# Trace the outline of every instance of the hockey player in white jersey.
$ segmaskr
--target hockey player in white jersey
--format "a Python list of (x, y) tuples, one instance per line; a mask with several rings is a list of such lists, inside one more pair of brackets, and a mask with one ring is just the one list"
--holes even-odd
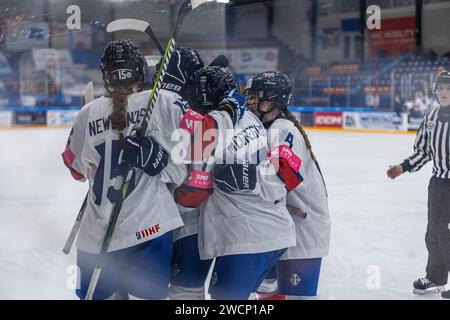
[(291, 214), (296, 226), (297, 245), (288, 249), (282, 256), (275, 269), (271, 272), (271, 276), (266, 279), (258, 290), (260, 299), (285, 299), (284, 294), (289, 299), (309, 298), (316, 297), (322, 257), (328, 255), (330, 236), (330, 220), (328, 208), (327, 191), (317, 159), (312, 151), (310, 142), (303, 128), (293, 114), (287, 109), (291, 95), (291, 88), (288, 77), (284, 74), (273, 71), (258, 74), (248, 82), (246, 89), (248, 97), (248, 106), (261, 120), (267, 130), (270, 149), (276, 152), (293, 153), (302, 159), (302, 165), (300, 171), (303, 181), (300, 185), (291, 189), (287, 196), (287, 207)]
[[(195, 83), (197, 102), (191, 106), (203, 114), (209, 109), (209, 115), (214, 118), (217, 134), (213, 151), (206, 162), (199, 164), (194, 164), (188, 179), (175, 193), (177, 202), (186, 206), (201, 206), (198, 240), (199, 259), (206, 260), (216, 259), (209, 288), (212, 299), (248, 299), (251, 293), (256, 290), (268, 272), (288, 247), (295, 245), (295, 227), (284, 202), (287, 187), (279, 175), (283, 176), (283, 169), (277, 170), (271, 161), (278, 162), (278, 157), (268, 158), (268, 151), (266, 131), (258, 118), (252, 112), (246, 112), (245, 98), (234, 89), (221, 102), (212, 85), (230, 71), (211, 68), (198, 70)], [(298, 172), (289, 168), (288, 176), (297, 178), (297, 182), (291, 181), (294, 188), (301, 182)], [(302, 160), (291, 157), (291, 161), (298, 171)], [(226, 129), (234, 129), (229, 133)]]
[[(77, 294), (81, 299), (85, 296), (111, 214), (114, 204), (120, 197), (120, 179), (130, 168), (134, 167), (127, 196), (124, 201), (112, 238), (101, 275), (94, 294), (93, 299), (104, 299), (113, 298), (118, 294), (125, 298), (154, 299), (163, 299), (167, 297), (172, 249), (172, 230), (182, 225), (182, 221), (175, 203), (166, 183), (169, 178), (163, 172), (169, 160), (169, 153), (153, 138), (148, 136), (141, 138), (133, 137), (132, 133), (142, 120), (151, 92), (142, 90), (145, 62), (136, 45), (129, 40), (110, 42), (105, 48), (101, 61), (101, 69), (108, 95), (94, 100), (83, 107), (76, 120), (63, 155), (64, 163), (70, 170), (74, 178), (81, 181), (89, 180), (88, 202), (77, 240), (77, 263), (80, 269), (80, 286), (77, 290)], [(161, 105), (156, 105), (155, 111), (159, 109)]]
[[(169, 61), (162, 85), (157, 98), (157, 105), (162, 107), (155, 108), (149, 122), (148, 129), (150, 134), (165, 150), (172, 151), (176, 148), (180, 147), (180, 141), (173, 137), (179, 127), (181, 120), (189, 109), (189, 105), (187, 98), (190, 91), (190, 81), (195, 71), (204, 66), (201, 56), (196, 50), (191, 48), (179, 47), (174, 50)], [(181, 156), (177, 153), (175, 159), (169, 162), (167, 169), (162, 172), (162, 177), (164, 181), (171, 185), (171, 189), (181, 185), (186, 178), (187, 174), (187, 166), (185, 165), (191, 161), (189, 155)], [(183, 149), (190, 145), (183, 145)], [(204, 122), (205, 127), (209, 126)]]
[[(167, 150), (171, 150), (173, 156), (167, 167), (161, 174), (163, 178), (169, 185), (169, 189), (172, 191), (183, 183), (187, 177), (187, 165), (193, 160), (190, 152), (180, 152), (186, 147), (190, 147), (189, 143), (181, 148), (178, 147), (183, 144), (177, 137), (176, 133), (183, 119), (188, 119), (192, 114), (188, 101), (191, 91), (191, 82), (194, 72), (203, 66), (203, 62), (199, 54), (195, 49), (187, 48), (176, 48), (172, 54), (168, 64), (167, 69), (158, 98), (158, 108), (155, 108), (149, 123), (149, 134)], [(203, 287), (210, 263), (205, 263), (198, 258), (197, 250), (186, 250), (186, 243), (195, 242), (198, 228), (199, 209), (176, 204), (183, 220), (183, 226), (174, 230), (173, 235), (174, 246), (172, 260), (172, 277), (169, 292), (169, 299), (187, 299), (192, 300), (204, 298), (204, 291)], [(202, 126), (205, 130), (213, 124), (214, 120), (206, 114), (201, 120)], [(189, 270), (199, 272), (192, 276)], [(179, 153), (185, 154), (181, 157)], [(184, 272), (179, 272), (180, 268)]]
[[(183, 198), (183, 194), (184, 188), (177, 190), (178, 197), (183, 199), (183, 205), (178, 204), (185, 224), (174, 232), (174, 244), (172, 266), (172, 276), (169, 291), (169, 299), (176, 300), (201, 300), (205, 299), (205, 282), (213, 260), (212, 259), (200, 260), (197, 242), (198, 236), (199, 217), (201, 210), (197, 205), (199, 198), (204, 199), (208, 197), (211, 190), (205, 189), (196, 189), (196, 193)], [(188, 98), (192, 105), (197, 105), (199, 96), (201, 97), (203, 93), (199, 91), (206, 69), (211, 73), (207, 87), (212, 91), (208, 93), (208, 99), (215, 100), (215, 105), (222, 101), (231, 91), (237, 87), (233, 76), (228, 69), (217, 66), (211, 66), (195, 73), (192, 82), (191, 91)], [(206, 114), (212, 110), (210, 106), (204, 107), (201, 103), (195, 111), (189, 110), (184, 121), (194, 118), (202, 122), (200, 135), (195, 135), (194, 131), (188, 131), (194, 139), (192, 145), (201, 144), (200, 150), (203, 154), (203, 149), (204, 141), (200, 141), (203, 137), (203, 133), (212, 128), (216, 128), (215, 121), (212, 117)], [(222, 116), (229, 118), (224, 112)], [(193, 170), (198, 166), (192, 165)], [(201, 154), (200, 160), (204, 160)], [(187, 129), (186, 125), (181, 126)], [(245, 106), (236, 106), (242, 108)]]

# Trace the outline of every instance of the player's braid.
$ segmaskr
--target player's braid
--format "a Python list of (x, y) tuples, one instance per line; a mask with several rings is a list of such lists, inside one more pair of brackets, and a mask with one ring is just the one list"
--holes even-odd
[(127, 116), (128, 96), (131, 92), (131, 87), (115, 87), (111, 94), (113, 106), (113, 112), (109, 117), (111, 122), (112, 128), (117, 130), (120, 132), (126, 128), (127, 122)]
[(298, 120), (289, 110), (285, 109), (284, 108), (283, 112), (286, 117), (291, 121), (293, 122), (295, 126), (299, 131), (303, 137), (305, 141), (307, 147), (311, 155), (312, 160), (313, 160), (315, 163), (316, 159), (315, 155), (312, 150), (312, 146), (306, 132)]

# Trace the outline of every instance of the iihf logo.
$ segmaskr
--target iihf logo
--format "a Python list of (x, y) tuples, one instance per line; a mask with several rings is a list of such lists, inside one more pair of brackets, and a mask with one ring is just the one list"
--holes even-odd
[(290, 281), (293, 284), (291, 285), (297, 286), (300, 282), (301, 281), (300, 277), (296, 274), (295, 273), (291, 276)]

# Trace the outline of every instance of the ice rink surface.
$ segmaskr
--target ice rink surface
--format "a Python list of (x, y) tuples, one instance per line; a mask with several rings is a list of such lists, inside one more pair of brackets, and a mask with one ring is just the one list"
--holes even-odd
[[(431, 173), (431, 164), (426, 165), (421, 172), (405, 175), (394, 181), (388, 180), (385, 173), (389, 165), (399, 163), (412, 152), (414, 135), (354, 133), (319, 131), (310, 131), (309, 135), (322, 168), (329, 194), (329, 205), (332, 218), (332, 234), (330, 255), (324, 259), (319, 290), (321, 299), (436, 299), (440, 296), (417, 297), (412, 295), (412, 282), (423, 275), (427, 257), (424, 239), (426, 223), (427, 186)], [(88, 185), (74, 181), (62, 162), (60, 155), (64, 148), (70, 129), (14, 129), (0, 131), (1, 153), (0, 164), (0, 299), (76, 299), (73, 289), (75, 250), (67, 257), (61, 250), (84, 198)]]

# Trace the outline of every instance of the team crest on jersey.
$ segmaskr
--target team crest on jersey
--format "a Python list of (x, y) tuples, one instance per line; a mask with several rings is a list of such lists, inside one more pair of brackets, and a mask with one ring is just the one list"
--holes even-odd
[(292, 285), (297, 286), (300, 282), (301, 281), (300, 277), (296, 274), (295, 273), (293, 274), (292, 275), (290, 279), (291, 284), (292, 282)]
[(428, 123), (427, 126), (427, 131), (431, 132), (434, 128), (435, 127), (434, 123)]

